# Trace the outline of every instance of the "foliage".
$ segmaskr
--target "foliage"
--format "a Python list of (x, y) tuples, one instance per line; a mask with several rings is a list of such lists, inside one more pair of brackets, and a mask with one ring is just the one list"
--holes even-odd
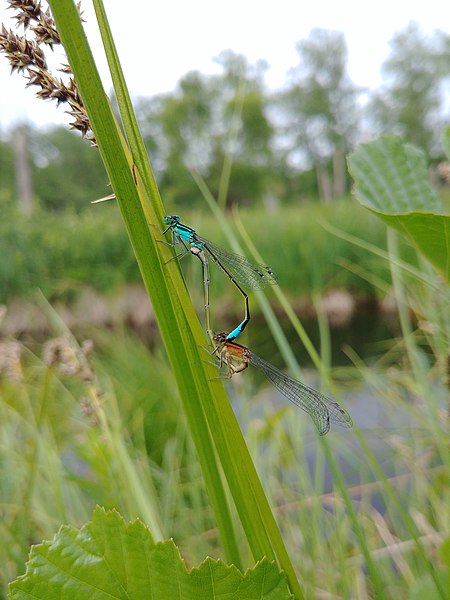
[[(300, 42), (297, 47), (300, 60), (299, 66), (292, 70), (288, 89), (280, 98), (281, 109), (287, 116), (285, 136), (290, 140), (287, 158), (290, 162), (296, 161), (305, 168), (305, 164), (314, 168), (317, 173), (320, 197), (325, 201), (342, 196), (347, 191), (344, 155), (352, 148), (358, 126), (358, 113), (356, 106), (358, 90), (350, 80), (346, 71), (347, 51), (343, 34), (326, 30), (314, 29), (308, 39)], [(331, 178), (327, 173), (328, 165), (333, 165)]]
[(40, 288), (49, 299), (59, 298), (69, 300), (77, 295), (82, 286), (89, 284), (99, 291), (113, 291), (126, 282), (136, 282), (139, 278), (134, 258), (120, 223), (115, 206), (111, 205), (85, 212), (80, 215), (67, 211), (62, 214), (56, 214), (36, 209), (32, 219), (26, 219), (19, 213), (10, 209), (6, 210), (0, 224), (0, 241), (1, 255), (0, 262), (1, 300), (5, 301), (15, 296), (31, 295), (36, 287)]
[[(257, 597), (263, 600), (288, 600), (293, 597), (287, 590), (285, 577), (277, 570), (276, 565), (264, 559), (243, 575), (236, 568), (208, 558), (198, 567), (188, 572), (173, 541), (169, 541), (155, 545), (145, 525), (140, 520), (126, 525), (121, 517), (114, 511), (107, 512), (97, 507), (91, 521), (78, 531), (68, 526), (62, 527), (52, 541), (35, 546), (32, 550), (28, 566), (29, 572), (10, 586), (10, 600), (20, 600), (32, 596), (37, 599), (46, 599), (64, 594), (79, 600), (170, 598), (215, 600), (224, 599), (244, 600)], [(109, 544), (110, 540), (121, 541), (117, 544)]]
[[(290, 202), (318, 197), (324, 200), (340, 197), (349, 190), (350, 180), (345, 171), (345, 155), (359, 139), (378, 131), (397, 133), (421, 147), (436, 161), (441, 155), (438, 135), (445, 118), (442, 90), (447, 80), (446, 63), (448, 36), (440, 31), (426, 37), (413, 23), (393, 38), (391, 55), (385, 64), (385, 82), (379, 90), (363, 92), (368, 100), (363, 107), (360, 101), (362, 92), (349, 78), (347, 72), (347, 50), (342, 33), (317, 29), (298, 44), (299, 63), (290, 73), (283, 90), (269, 91), (265, 83), (265, 65), (262, 60), (253, 65), (244, 57), (230, 51), (222, 52), (217, 59), (222, 71), (214, 76), (195, 71), (188, 73), (179, 81), (174, 91), (151, 98), (142, 98), (136, 103), (139, 122), (163, 196), (171, 203), (190, 208), (200, 206), (198, 190), (188, 171), (196, 171), (201, 174), (214, 194), (220, 196), (223, 185), (222, 163), (228, 161), (229, 181), (226, 203), (253, 207), (264, 202)], [(107, 182), (97, 153), (64, 129), (48, 131), (29, 130), (29, 147), (33, 170), (34, 195), (37, 203), (57, 211), (65, 207), (79, 211), (88, 206), (89, 201), (108, 194)], [(13, 201), (16, 196), (13, 173), (13, 131), (9, 139), (3, 138), (0, 149), (0, 203)]]
[[(56, 212), (67, 210), (71, 212), (81, 212), (90, 205), (91, 201), (111, 193), (99, 154), (76, 134), (63, 127), (55, 127), (45, 131), (28, 125), (21, 127), (27, 139), (27, 158), (30, 164), (34, 209), (38, 213), (39, 208)], [(13, 154), (16, 134), (16, 129), (9, 136), (0, 142), (0, 206), (10, 210), (14, 208), (18, 194), (15, 181), (17, 177)]]
[[(5, 302), (16, 297), (32, 295), (36, 287), (40, 288), (49, 300), (74, 301), (86, 285), (101, 293), (115, 294), (121, 287), (139, 282), (139, 273), (113, 201), (90, 206), (90, 210), (77, 214), (67, 211), (57, 214), (36, 210), (32, 219), (26, 219), (17, 211), (5, 210), (0, 225), (0, 301)], [(281, 207), (269, 217), (263, 208), (240, 211), (241, 216), (251, 237), (259, 248), (264, 258), (278, 274), (283, 288), (289, 297), (309, 296), (312, 290), (322, 291), (334, 287), (344, 287), (358, 294), (379, 294), (372, 285), (342, 266), (356, 265), (389, 282), (390, 278), (384, 264), (368, 252), (329, 234), (324, 227), (327, 223), (385, 248), (384, 228), (378, 221), (348, 198), (330, 205), (309, 203), (298, 207), (289, 206)], [(226, 248), (230, 248), (229, 241), (225, 239), (215, 220), (203, 211), (182, 211), (182, 206), (170, 206), (168, 211), (181, 214), (183, 221), (195, 227), (200, 234), (215, 241)], [(220, 275), (213, 272), (213, 293), (217, 310), (229, 305), (234, 295)], [(197, 285), (201, 265), (186, 256), (181, 262), (194, 300), (202, 294)], [(414, 254), (405, 243), (401, 255), (406, 259), (415, 262)], [(236, 316), (232, 311), (228, 318)]]
[[(224, 389), (220, 382), (212, 380), (213, 367), (204, 362), (202, 344), (204, 336), (176, 264), (172, 261), (174, 249), (158, 243), (149, 230), (149, 224), (161, 223), (164, 210), (139, 130), (113, 39), (101, 0), (94, 2), (123, 125), (124, 135), (104, 94), (99, 94), (101, 82), (76, 9), (70, 0), (51, 1), (50, 5), (89, 119), (134, 251), (146, 289), (151, 299), (164, 344), (172, 365), (189, 428), (198, 453), (207, 488), (228, 560), (238, 566), (242, 563), (229, 501), (222, 478), (224, 474), (244, 531), (255, 560), (265, 557), (275, 561), (284, 570), (291, 590), (300, 599), (303, 595), (290, 559)], [(253, 494), (246, 493), (250, 485)]]
[(390, 225), (406, 235), (444, 276), (450, 281), (450, 216), (443, 214), (444, 208), (439, 198), (429, 183), (424, 154), (419, 150), (407, 144), (403, 144), (399, 138), (384, 137), (376, 141), (362, 145), (358, 149), (349, 159), (349, 166), (356, 182), (355, 194), (358, 199)]
[[(161, 187), (168, 199), (181, 205), (190, 205), (198, 193), (192, 179), (186, 174), (187, 169), (197, 171), (203, 175), (214, 193), (219, 191), (222, 165), (225, 157), (230, 152), (233, 156), (234, 164), (229, 184), (228, 202), (259, 201), (270, 188), (272, 156), (272, 127), (267, 115), (267, 99), (262, 85), (262, 66), (251, 67), (243, 56), (227, 52), (218, 57), (223, 70), (222, 75), (204, 76), (197, 72), (190, 72), (180, 80), (175, 91), (152, 99), (141, 99), (137, 109), (147, 146), (154, 154)], [(230, 131), (236, 131), (236, 139), (230, 144)]]
[[(153, 499), (157, 468), (149, 464), (145, 441), (145, 424), (158, 398), (142, 388), (138, 396), (127, 381), (134, 375), (130, 368), (122, 376), (130, 350), (125, 337), (121, 342), (123, 369), (119, 370), (113, 360), (95, 350), (95, 368), (91, 363), (90, 344), (87, 340), (80, 346), (52, 311), (49, 315), (54, 324), (54, 336), (43, 344), (30, 344), (36, 351), (16, 341), (4, 339), (0, 344), (0, 413), (2, 422), (0, 452), (2, 509), (1, 514), (1, 557), (0, 582), (3, 587), (22, 571), (30, 543), (51, 537), (60, 524), (67, 522), (77, 525), (86, 521), (97, 503), (109, 508), (116, 508), (129, 519), (138, 516), (151, 526), (158, 540), (158, 515), (154, 511)], [(148, 353), (134, 340), (134, 352), (148, 368), (155, 388), (163, 390), (168, 377), (167, 363), (156, 356), (149, 360)], [(164, 443), (169, 445), (175, 430), (183, 431), (183, 422), (178, 410), (171, 413), (160, 411), (152, 414), (152, 426), (165, 432)], [(155, 461), (161, 452), (155, 437), (149, 445)], [(176, 393), (166, 394), (166, 401), (176, 402)], [(115, 348), (113, 338), (109, 336), (108, 347)], [(107, 365), (114, 377), (110, 377), (103, 365)], [(133, 377), (133, 386), (140, 383)], [(107, 336), (103, 333), (102, 344)]]
[[(347, 463), (338, 462), (339, 437), (311, 441), (302, 416), (290, 413), (283, 427), (267, 428), (258, 455), (261, 469), (275, 465), (266, 475), (272, 481), (270, 505), (230, 406), (211, 365), (206, 364), (200, 347), (205, 340), (173, 256), (173, 249), (156, 242), (148, 225), (160, 223), (164, 213), (138, 128), (101, 1), (94, 1), (115, 87), (123, 129), (117, 123), (102, 88), (73, 3), (68, 0), (50, 1), (111, 183), (147, 289), (152, 301), (172, 370), (168, 386), (177, 384), (182, 409), (205, 483), (208, 501), (203, 496), (203, 479), (186, 504), (188, 517), (184, 519), (187, 544), (194, 530), (189, 512), (201, 504), (208, 512), (210, 502), (225, 558), (236, 567), (246, 563), (247, 546), (251, 564), (265, 557), (284, 570), (290, 589), (298, 599), (304, 598), (296, 574), (307, 575), (307, 591), (316, 596), (326, 584), (326, 592), (351, 598), (362, 594), (379, 598), (398, 597), (418, 578), (428, 577), (434, 590), (444, 598), (444, 589), (434, 560), (437, 541), (444, 527), (449, 488), (442, 483), (448, 472), (447, 442), (442, 409), (447, 390), (440, 382), (448, 357), (448, 293), (430, 273), (402, 262), (395, 237), (388, 233), (389, 264), (403, 338), (396, 340), (381, 363), (357, 371), (380, 396), (407, 411), (408, 423), (395, 428), (395, 436), (386, 436), (386, 423), (380, 422), (381, 439), (389, 441), (389, 453), (379, 458), (358, 427), (343, 441)], [(7, 401), (0, 405), (13, 424), (1, 430), (6, 442), (0, 446), (8, 461), (2, 484), (14, 500), (3, 504), (9, 518), (1, 523), (13, 543), (6, 545), (3, 552), (22, 550), (35, 531), (32, 526), (42, 515), (66, 522), (65, 509), (85, 505), (75, 484), (67, 490), (59, 472), (63, 464), (54, 440), (63, 445), (69, 435), (52, 436), (53, 424), (67, 434), (66, 405), (53, 404), (56, 417), (48, 410), (48, 384), (58, 360), (70, 358), (66, 367), (72, 368), (74, 355), (78, 362), (77, 373), (89, 399), (82, 403), (103, 435), (94, 438), (94, 455), (104, 466), (111, 485), (123, 491), (126, 510), (143, 515), (150, 543), (163, 539), (163, 516), (169, 514), (157, 491), (165, 489), (165, 503), (173, 502), (173, 481), (162, 468), (156, 487), (146, 457), (135, 466), (134, 437), (121, 427), (120, 413), (113, 402), (104, 412), (101, 405), (102, 389), (89, 363), (89, 347), (62, 350), (60, 341), (45, 366), (43, 385), (33, 391), (39, 399), (35, 406), (24, 394), (19, 360), (11, 372), (15, 380), (7, 383)], [(350, 489), (351, 475), (374, 473), (386, 515), (381, 514), (372, 498), (373, 482)], [(122, 549), (123, 523), (101, 539), (109, 556)], [(386, 457), (399, 469), (407, 467), (407, 486), (388, 479)], [(281, 517), (279, 527), (270, 508), (291, 499), (282, 511), (296, 508), (292, 523)], [(133, 556), (126, 566), (139, 574), (129, 585), (139, 587), (142, 581), (142, 553)], [(79, 535), (69, 526), (61, 531), (73, 539), (63, 558), (73, 556), (81, 548), (72, 542)], [(15, 435), (22, 426), (29, 441), (25, 457), (9, 448), (21, 448), (23, 436)], [(47, 543), (32, 554), (38, 566), (40, 553), (59, 551)], [(328, 468), (331, 475), (331, 497), (322, 497)], [(316, 452), (313, 473), (298, 464), (307, 465), (312, 446)], [(224, 157), (221, 182), (230, 179), (225, 167), (230, 153)], [(78, 571), (96, 567), (93, 560), (77, 565)], [(188, 462), (189, 473), (199, 482), (199, 472)], [(243, 105), (236, 101), (233, 115), (243, 115)], [(413, 332), (412, 311), (418, 316), (418, 330)], [(176, 442), (176, 451), (183, 447), (184, 431)], [(212, 528), (206, 518), (198, 533)], [(327, 325), (322, 318), (321, 331), (325, 340)], [(21, 511), (29, 516), (25, 521), (18, 517)], [(89, 439), (84, 452), (91, 454)], [(362, 239), (358, 247), (370, 247)], [(278, 434), (282, 443), (272, 442)], [(297, 551), (288, 555), (287, 546)], [(256, 442), (262, 428), (256, 428)]]
[[(350, 168), (356, 180), (356, 196), (366, 205), (391, 226), (409, 237), (415, 244), (420, 252), (450, 281), (450, 250), (449, 237), (450, 223), (448, 215), (443, 214), (443, 207), (428, 182), (424, 156), (422, 152), (396, 138), (386, 137), (359, 148), (349, 159)], [(398, 255), (396, 235), (389, 232), (388, 236), (393, 284), (397, 300), (406, 356), (413, 372), (416, 393), (426, 404), (431, 417), (430, 425), (438, 441), (436, 451), (448, 468), (448, 454), (441, 438), (442, 431), (438, 395), (430, 380), (428, 361), (415, 341), (421, 334), (428, 340), (436, 361), (436, 367), (441, 370), (443, 379), (448, 387), (447, 367), (448, 349), (450, 342), (450, 325), (448, 312), (449, 288), (441, 285), (428, 275), (413, 271), (413, 276), (418, 278), (413, 287), (414, 295), (409, 292)], [(420, 577), (411, 590), (410, 598), (428, 597), (433, 598), (443, 597), (448, 586), (448, 569), (432, 569), (429, 573)], [(413, 329), (408, 312), (410, 306), (418, 319), (417, 332)], [(426, 550), (415, 536), (418, 548), (424, 557)], [(427, 329), (433, 321), (434, 327), (432, 332)], [(425, 286), (421, 285), (420, 278), (424, 278)], [(416, 293), (420, 289), (422, 298)]]
[(34, 192), (41, 201), (44, 208), (55, 211), (69, 210), (78, 212), (87, 206), (89, 202), (108, 194), (108, 181), (104, 171), (99, 153), (95, 151), (85, 142), (81, 143), (78, 135), (63, 128), (59, 127), (45, 132), (32, 131), (30, 137), (30, 151), (36, 166), (33, 172)]
[(11, 203), (15, 194), (14, 183), (14, 163), (13, 146), (5, 140), (0, 140), (0, 209)]
[(396, 33), (391, 42), (391, 55), (383, 65), (385, 81), (381, 89), (376, 92), (370, 102), (369, 115), (380, 132), (399, 135), (409, 142), (421, 148), (430, 156), (435, 158), (441, 156), (439, 133), (446, 120), (443, 115), (445, 103), (446, 84), (448, 84), (448, 57), (450, 36), (442, 31), (436, 31), (432, 37), (425, 36), (417, 23), (411, 22), (405, 29)]
[[(173, 535), (190, 565), (201, 562), (205, 556), (224, 557), (195, 451), (186, 433), (182, 411), (173, 409), (177, 399), (170, 367), (158, 353), (119, 333), (95, 332), (93, 362), (101, 395), (99, 404), (85, 403), (90, 387), (79, 376), (64, 374), (58, 364), (47, 366), (23, 347), (19, 368), (0, 377), (2, 517), (2, 585), (24, 572), (29, 540), (51, 539), (62, 522), (80, 528), (97, 504), (116, 509), (128, 520), (138, 517), (146, 524), (156, 517), (162, 520), (164, 536)], [(435, 557), (441, 533), (445, 531), (448, 497), (446, 456), (445, 403), (447, 395), (439, 374), (444, 375), (449, 330), (447, 302), (435, 288), (404, 271), (410, 306), (422, 315), (423, 327), (412, 338), (426, 370), (423, 376), (433, 387), (423, 395), (405, 357), (405, 338), (382, 343), (387, 352), (366, 366), (348, 347), (358, 369), (334, 370), (342, 396), (358, 427), (363, 429), (361, 438), (336, 432), (332, 434), (332, 447), (379, 570), (388, 597), (404, 597), (425, 577), (428, 594), (440, 594), (395, 502), (407, 508), (427, 546), (427, 555)], [(372, 593), (363, 556), (338, 490), (328, 474), (328, 463), (317, 437), (301, 414), (279, 402), (248, 373), (232, 387), (234, 405), (271, 503), (276, 509), (286, 543), (296, 560), (309, 597), (316, 597), (323, 591), (356, 598), (363, 585), (369, 597)], [(145, 422), (148, 415), (151, 438), (159, 431), (160, 444), (146, 444)], [(373, 452), (385, 478), (381, 479), (374, 469)], [(152, 485), (156, 490), (157, 502), (149, 509)], [(388, 496), (390, 486), (396, 494), (396, 502)], [(21, 379), (10, 379), (13, 374), (21, 373)], [(305, 463), (313, 468), (298, 468)]]

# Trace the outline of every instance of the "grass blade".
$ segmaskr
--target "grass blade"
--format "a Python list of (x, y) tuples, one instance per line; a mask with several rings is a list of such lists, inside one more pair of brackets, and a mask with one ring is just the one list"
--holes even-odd
[(152, 301), (156, 317), (186, 412), (192, 435), (196, 445), (221, 531), (221, 537), (230, 560), (240, 567), (240, 559), (216, 460), (217, 454), (225, 474), (252, 551), (254, 559), (277, 557), (280, 565), (286, 572), (291, 589), (299, 599), (303, 597), (293, 569), (278, 533), (278, 546), (274, 547), (260, 512), (268, 509), (268, 504), (222, 384), (211, 380), (216, 374), (212, 367), (204, 363), (201, 346), (206, 341), (192, 306), (177, 263), (170, 260), (174, 251), (163, 244), (158, 244), (149, 231), (148, 223), (159, 224), (163, 210), (150, 167), (143, 155), (139, 132), (137, 128), (101, 2), (96, 2), (109, 60), (114, 62), (112, 69), (129, 147), (122, 136), (104, 92), (74, 4), (69, 0), (51, 0), (50, 4), (94, 132), (135, 253), (146, 288)]

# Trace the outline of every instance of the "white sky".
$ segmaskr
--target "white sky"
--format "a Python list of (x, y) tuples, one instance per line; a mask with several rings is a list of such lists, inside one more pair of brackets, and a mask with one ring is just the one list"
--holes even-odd
[[(204, 73), (219, 72), (213, 59), (225, 48), (244, 54), (251, 63), (263, 58), (269, 65), (266, 80), (271, 88), (281, 88), (290, 68), (298, 64), (295, 46), (298, 41), (307, 37), (311, 29), (317, 27), (342, 31), (346, 38), (349, 58), (348, 67), (350, 76), (356, 85), (373, 88), (380, 84), (380, 66), (389, 53), (389, 42), (394, 32), (404, 28), (412, 20), (417, 21), (426, 34), (438, 28), (448, 32), (450, 28), (448, 13), (442, 0), (428, 0), (424, 2), (412, 2), (408, 0), (379, 0), (376, 4), (355, 0), (327, 0), (305, 3), (283, 0), (267, 3), (260, 0), (229, 0), (219, 3), (212, 0), (165, 0), (159, 3), (148, 0), (104, 0), (105, 5), (129, 89), (133, 96), (151, 95), (172, 90), (180, 78), (190, 70), (198, 70)], [(10, 69), (4, 55), (0, 55), (0, 130), (4, 130), (21, 121), (27, 120), (39, 125), (67, 123), (69, 119), (62, 107), (56, 109), (56, 103), (44, 102), (36, 98), (32, 89), (25, 90), (25, 79), (16, 73), (10, 77)], [(95, 18), (90, 0), (83, 0), (86, 32), (95, 56), (102, 59), (97, 63), (108, 92), (111, 88), (100, 40), (95, 28)], [(6, 10), (6, 0), (0, 0), (0, 21), (9, 27), (11, 10)]]

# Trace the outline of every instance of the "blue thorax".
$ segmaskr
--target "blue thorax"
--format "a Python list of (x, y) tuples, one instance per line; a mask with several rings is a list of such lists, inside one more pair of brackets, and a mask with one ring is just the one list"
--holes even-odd
[(198, 239), (198, 236), (195, 230), (190, 227), (185, 225), (180, 222), (180, 217), (176, 215), (172, 215), (164, 217), (164, 223), (170, 227), (177, 236), (187, 243), (193, 246), (200, 248), (204, 248), (204, 243)]

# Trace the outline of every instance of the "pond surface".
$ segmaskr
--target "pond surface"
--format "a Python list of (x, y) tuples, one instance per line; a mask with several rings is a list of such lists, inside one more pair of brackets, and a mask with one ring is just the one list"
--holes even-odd
[[(349, 366), (353, 364), (345, 351), (346, 347), (350, 347), (360, 358), (366, 361), (381, 355), (386, 351), (389, 345), (389, 341), (394, 339), (399, 333), (398, 321), (394, 318), (388, 319), (378, 311), (369, 308), (356, 314), (345, 325), (330, 328), (331, 358), (331, 364), (336, 367), (343, 366)], [(250, 347), (252, 351), (273, 363), (277, 367), (282, 368), (283, 361), (266, 322), (261, 315), (256, 315), (252, 320), (242, 337), (241, 343)], [(287, 319), (282, 320), (279, 318), (281, 326), (292, 350), (296, 357), (300, 366), (313, 366), (311, 359), (295, 330)], [(317, 319), (299, 317), (306, 332), (317, 351), (320, 353), (320, 337)]]
[[(405, 456), (418, 452), (418, 458), (426, 447), (431, 454), (430, 467), (438, 467), (443, 464), (438, 455), (431, 452), (432, 434), (428, 403), (445, 413), (448, 397), (448, 391), (442, 382), (435, 380), (430, 387), (431, 396), (427, 399), (414, 396), (405, 390), (402, 398), (395, 400), (382, 394), (362, 380), (344, 387), (337, 384), (340, 394), (339, 399), (350, 414), (354, 423), (354, 429), (345, 429), (333, 424), (325, 439), (329, 445), (342, 473), (347, 487), (351, 487), (380, 482), (367, 459), (367, 452), (359, 438), (360, 433), (386, 478), (410, 478), (412, 465), (403, 461), (401, 448), (407, 449)], [(227, 386), (234, 410), (245, 436), (254, 436), (258, 426), (270, 431), (279, 440), (280, 428), (284, 428), (291, 450), (295, 455), (290, 463), (298, 461), (296, 465), (282, 466), (280, 476), (286, 482), (292, 482), (293, 490), (298, 489), (298, 472), (306, 468), (313, 482), (318, 462), (323, 470), (322, 493), (331, 492), (334, 488), (332, 472), (326, 459), (319, 435), (309, 415), (293, 405), (254, 369), (250, 369), (238, 375)], [(316, 371), (304, 369), (301, 381), (320, 390), (320, 380)], [(267, 433), (258, 444), (258, 456), (271, 453), (271, 435)], [(374, 489), (371, 504), (382, 513), (386, 508), (384, 497)], [(407, 495), (408, 483), (407, 481), (402, 491)], [(384, 386), (385, 392), (389, 395), (389, 386)], [(273, 477), (274, 473), (267, 472), (266, 476)], [(290, 451), (276, 448), (281, 453)], [(264, 463), (258, 467), (264, 472)]]

